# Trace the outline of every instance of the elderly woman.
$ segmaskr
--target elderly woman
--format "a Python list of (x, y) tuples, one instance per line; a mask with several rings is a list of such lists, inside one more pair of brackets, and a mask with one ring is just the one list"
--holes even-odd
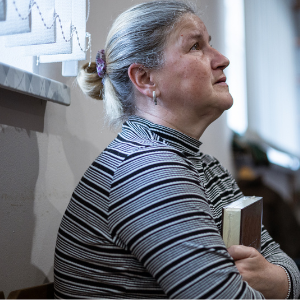
[(84, 92), (96, 99), (103, 98), (109, 119), (115, 123), (124, 122), (121, 133), (99, 156), (88, 169), (75, 189), (59, 230), (55, 256), (55, 293), (58, 298), (273, 298), (299, 297), (300, 274), (295, 264), (270, 237), (266, 230), (262, 227), (262, 247), (261, 254), (253, 248), (235, 245), (227, 250), (220, 236), (222, 207), (243, 196), (234, 180), (216, 159), (200, 152), (200, 138), (206, 128), (226, 110), (232, 106), (232, 101), (223, 71), (229, 64), (229, 60), (210, 45), (210, 37), (204, 24), (189, 5), (175, 1), (156, 1), (135, 6), (121, 14), (114, 23), (108, 35), (105, 49), (99, 52), (95, 63), (85, 65), (79, 74), (78, 81)]

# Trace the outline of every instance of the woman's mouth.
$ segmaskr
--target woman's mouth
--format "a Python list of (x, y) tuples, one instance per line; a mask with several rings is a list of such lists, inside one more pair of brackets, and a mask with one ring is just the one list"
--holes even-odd
[(226, 82), (226, 76), (224, 76), (222, 77), (215, 82), (215, 84), (219, 85), (228, 86)]

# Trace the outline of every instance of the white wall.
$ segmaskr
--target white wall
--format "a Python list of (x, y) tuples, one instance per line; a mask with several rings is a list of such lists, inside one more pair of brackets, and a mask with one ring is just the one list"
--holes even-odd
[[(0, 218), (0, 240), (1, 244), (0, 267), (0, 290), (4, 291), (6, 296), (13, 290), (40, 284), (53, 280), (53, 260), (57, 230), (73, 190), (86, 169), (94, 159), (116, 135), (103, 126), (102, 103), (89, 99), (82, 95), (77, 86), (71, 88), (71, 105), (67, 107), (33, 98), (6, 90), (0, 89), (0, 199), (1, 203)], [(108, 30), (114, 18), (126, 8), (142, 1), (132, 0), (92, 0), (90, 18), (86, 29), (93, 34), (93, 56), (103, 47)], [(231, 168), (231, 161), (229, 151), (229, 131), (226, 125), (225, 115), (223, 116), (208, 129), (203, 138), (203, 150), (218, 157), (226, 167)], [(223, 47), (223, 29), (222, 0), (205, 0), (196, 2), (202, 7), (206, 7), (203, 18), (207, 23), (215, 47), (222, 51)], [(46, 64), (39, 67), (40, 74), (65, 83), (72, 87), (74, 79), (61, 78), (61, 64)]]

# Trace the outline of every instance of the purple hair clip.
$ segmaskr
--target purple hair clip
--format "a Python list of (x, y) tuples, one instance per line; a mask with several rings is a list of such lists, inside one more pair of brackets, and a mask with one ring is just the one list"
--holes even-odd
[(104, 77), (106, 73), (106, 69), (105, 52), (103, 48), (102, 50), (98, 51), (96, 57), (96, 59), (97, 73), (100, 78), (104, 78)]

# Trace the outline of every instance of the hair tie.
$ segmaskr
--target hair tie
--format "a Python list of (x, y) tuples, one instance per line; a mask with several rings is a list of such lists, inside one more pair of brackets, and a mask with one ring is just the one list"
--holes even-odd
[(104, 77), (106, 73), (106, 63), (105, 52), (103, 48), (102, 50), (98, 51), (96, 57), (96, 59), (97, 73), (100, 78), (104, 78)]

